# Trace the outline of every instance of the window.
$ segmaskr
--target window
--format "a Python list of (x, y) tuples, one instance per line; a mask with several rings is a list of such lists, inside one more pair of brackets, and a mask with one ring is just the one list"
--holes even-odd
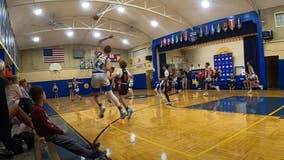
[(275, 26), (278, 27), (284, 27), (284, 11), (280, 12), (274, 13), (275, 19)]

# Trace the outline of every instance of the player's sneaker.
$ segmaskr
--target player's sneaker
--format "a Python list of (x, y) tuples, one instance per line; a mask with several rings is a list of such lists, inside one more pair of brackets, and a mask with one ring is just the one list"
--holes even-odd
[(105, 107), (103, 106), (99, 108), (101, 109), (100, 110), (99, 117), (102, 118), (104, 117)]
[(219, 92), (220, 91), (220, 87), (218, 86), (216, 86), (216, 90)]
[(127, 113), (125, 111), (124, 112), (122, 108), (119, 112), (120, 112), (120, 118), (123, 119), (127, 116)]
[(203, 92), (203, 96), (208, 96), (208, 92), (205, 92), (204, 94)]
[(129, 108), (128, 107), (127, 114), (127, 119), (129, 120), (131, 117), (133, 113), (133, 109)]
[(172, 102), (167, 102), (166, 105), (171, 106), (172, 106)]

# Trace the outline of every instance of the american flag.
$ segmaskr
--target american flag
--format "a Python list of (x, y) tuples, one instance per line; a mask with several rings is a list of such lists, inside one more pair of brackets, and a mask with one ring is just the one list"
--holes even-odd
[(59, 49), (43, 49), (43, 58), (44, 63), (60, 63), (64, 62), (64, 49), (63, 49), (57, 48)]

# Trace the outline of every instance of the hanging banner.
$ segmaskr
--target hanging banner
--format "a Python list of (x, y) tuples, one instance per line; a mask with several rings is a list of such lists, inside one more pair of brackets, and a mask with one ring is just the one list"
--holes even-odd
[(184, 31), (183, 34), (184, 41), (188, 41), (188, 32), (186, 31)]
[(203, 32), (202, 25), (199, 29), (199, 36), (200, 38), (203, 37)]
[(195, 31), (191, 32), (189, 38), (190, 36), (190, 40), (191, 42), (195, 42), (197, 39), (197, 32), (193, 32)]
[(215, 25), (213, 24), (211, 24), (210, 29), (210, 34), (213, 35), (214, 35), (215, 31)]
[(208, 25), (205, 25), (204, 35), (207, 36), (209, 35), (209, 29)]
[(237, 29), (241, 29), (242, 28), (242, 24), (241, 17), (238, 17), (237, 20)]
[(229, 26), (230, 30), (234, 30), (235, 28), (236, 22), (235, 24), (235, 19), (231, 18), (230, 20), (229, 18)]
[(217, 23), (216, 32), (219, 33), (221, 32), (221, 24), (219, 23)]
[(223, 31), (226, 32), (228, 29), (228, 23), (226, 19), (222, 24)]

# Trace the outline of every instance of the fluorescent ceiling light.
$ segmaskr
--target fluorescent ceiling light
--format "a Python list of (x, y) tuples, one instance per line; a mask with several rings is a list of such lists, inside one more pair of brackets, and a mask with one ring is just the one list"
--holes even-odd
[(34, 15), (38, 16), (42, 15), (43, 11), (41, 8), (37, 8), (33, 10)]
[(125, 12), (125, 8), (123, 6), (119, 6), (118, 8), (117, 6), (117, 11), (120, 13), (124, 13)]
[(123, 44), (128, 45), (129, 43), (130, 42), (126, 39), (123, 39), (122, 42)]
[(150, 23), (152, 27), (156, 28), (159, 24), (156, 20), (152, 20)]
[(40, 37), (36, 36), (32, 38), (33, 42), (38, 43), (40, 41)]
[(202, 0), (201, 2), (201, 6), (204, 8), (209, 8), (210, 6), (210, 2), (207, 0)]
[(67, 38), (68, 37), (70, 38), (74, 36), (74, 31), (70, 30), (68, 31), (66, 31)]
[(84, 9), (89, 9), (91, 5), (89, 4), (91, 3), (84, 1), (86, 2), (82, 2), (81, 5), (81, 7)]

